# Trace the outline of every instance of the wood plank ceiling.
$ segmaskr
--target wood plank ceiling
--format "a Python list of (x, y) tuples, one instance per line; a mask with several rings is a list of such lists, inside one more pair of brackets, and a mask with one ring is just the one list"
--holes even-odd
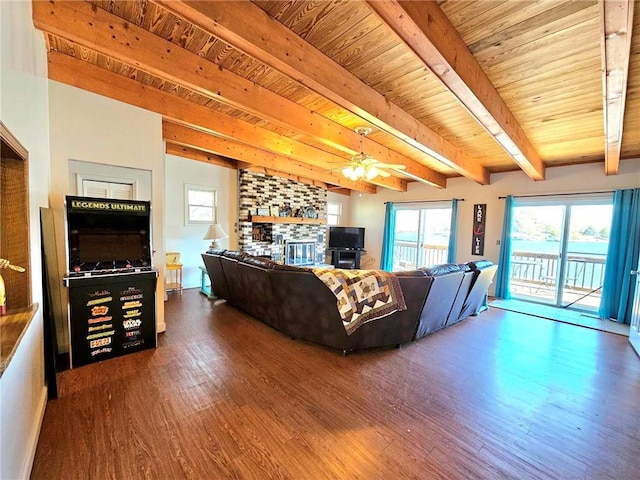
[[(604, 173), (616, 175), (620, 159), (640, 157), (640, 11), (631, 0), (448, 0), (439, 2), (369, 1), (352, 0), (223, 2), (135, 1), (97, 1), (85, 2), (33, 2), (34, 25), (43, 31), (47, 40), (50, 78), (162, 114), (167, 152), (231, 168), (253, 168), (331, 188), (375, 193), (377, 187), (406, 191), (408, 182), (419, 181), (444, 189), (448, 178), (463, 175), (483, 185), (490, 182), (490, 173), (521, 169), (533, 180), (544, 180), (546, 167), (601, 161)], [(347, 180), (339, 171), (360, 148), (361, 137), (353, 130), (359, 126), (372, 126), (373, 132), (364, 139), (364, 150), (381, 162), (406, 165), (406, 170), (388, 170), (392, 175), (367, 182)]]

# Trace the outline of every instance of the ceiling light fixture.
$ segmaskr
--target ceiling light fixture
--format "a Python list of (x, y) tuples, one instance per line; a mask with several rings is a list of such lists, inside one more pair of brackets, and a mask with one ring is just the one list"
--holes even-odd
[(379, 175), (380, 171), (375, 167), (376, 160), (370, 155), (364, 153), (364, 138), (373, 130), (369, 127), (358, 127), (354, 130), (361, 136), (360, 143), (360, 153), (352, 156), (350, 165), (342, 169), (343, 175), (351, 180), (356, 181), (363, 179), (370, 181)]

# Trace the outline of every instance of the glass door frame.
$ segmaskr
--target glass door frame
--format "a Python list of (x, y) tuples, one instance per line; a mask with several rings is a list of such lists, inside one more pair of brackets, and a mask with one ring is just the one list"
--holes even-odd
[[(417, 234), (415, 244), (416, 251), (415, 258), (415, 266), (417, 269), (422, 259), (423, 255), (421, 254), (421, 250), (420, 245), (422, 244), (424, 235), (422, 226), (424, 222), (424, 217), (423, 212), (421, 207), (417, 205), (404, 205), (396, 208), (396, 223), (394, 226), (394, 238), (397, 231), (396, 229), (397, 225), (397, 216), (399, 212), (404, 211), (416, 211), (418, 214), (417, 230)], [(396, 261), (395, 254), (395, 247), (394, 252), (393, 264), (395, 265)]]
[(568, 252), (570, 240), (571, 220), (573, 207), (580, 206), (613, 205), (613, 192), (609, 193), (587, 194), (558, 195), (514, 198), (514, 212), (519, 207), (526, 207), (559, 206), (563, 207), (562, 229), (560, 233), (560, 249), (558, 255), (558, 265), (555, 272), (555, 285), (553, 301), (545, 302), (540, 299), (536, 300), (534, 296), (512, 294), (513, 298), (530, 302), (553, 306), (559, 308), (568, 308), (575, 310), (593, 313), (594, 310), (581, 306), (576, 307), (568, 306), (571, 302), (563, 300), (568, 271)]
[[(398, 226), (397, 216), (400, 211), (418, 211), (417, 236), (415, 246), (417, 251), (415, 257), (415, 267), (419, 268), (424, 262), (426, 250), (423, 247), (426, 236), (425, 224), (428, 210), (447, 210), (452, 211), (453, 206), (451, 201), (439, 201), (435, 202), (420, 202), (401, 204), (394, 207), (396, 211), (396, 219), (394, 227), (394, 238), (397, 231), (397, 224)], [(394, 253), (393, 264), (396, 265), (395, 250), (394, 245)], [(450, 230), (449, 236), (452, 234)]]

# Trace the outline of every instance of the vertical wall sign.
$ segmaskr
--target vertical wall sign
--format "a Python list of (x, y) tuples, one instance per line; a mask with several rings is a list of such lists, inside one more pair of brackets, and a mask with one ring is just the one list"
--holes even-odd
[(472, 255), (484, 255), (484, 240), (485, 236), (486, 214), (486, 204), (475, 204), (474, 207), (473, 232), (472, 245)]

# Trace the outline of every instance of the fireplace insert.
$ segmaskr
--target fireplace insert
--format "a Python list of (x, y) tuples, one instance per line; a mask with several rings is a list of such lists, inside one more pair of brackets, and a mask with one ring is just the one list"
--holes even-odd
[(285, 263), (289, 265), (304, 266), (312, 265), (316, 263), (316, 257), (315, 253), (316, 247), (316, 243), (312, 241), (287, 241), (285, 247)]

